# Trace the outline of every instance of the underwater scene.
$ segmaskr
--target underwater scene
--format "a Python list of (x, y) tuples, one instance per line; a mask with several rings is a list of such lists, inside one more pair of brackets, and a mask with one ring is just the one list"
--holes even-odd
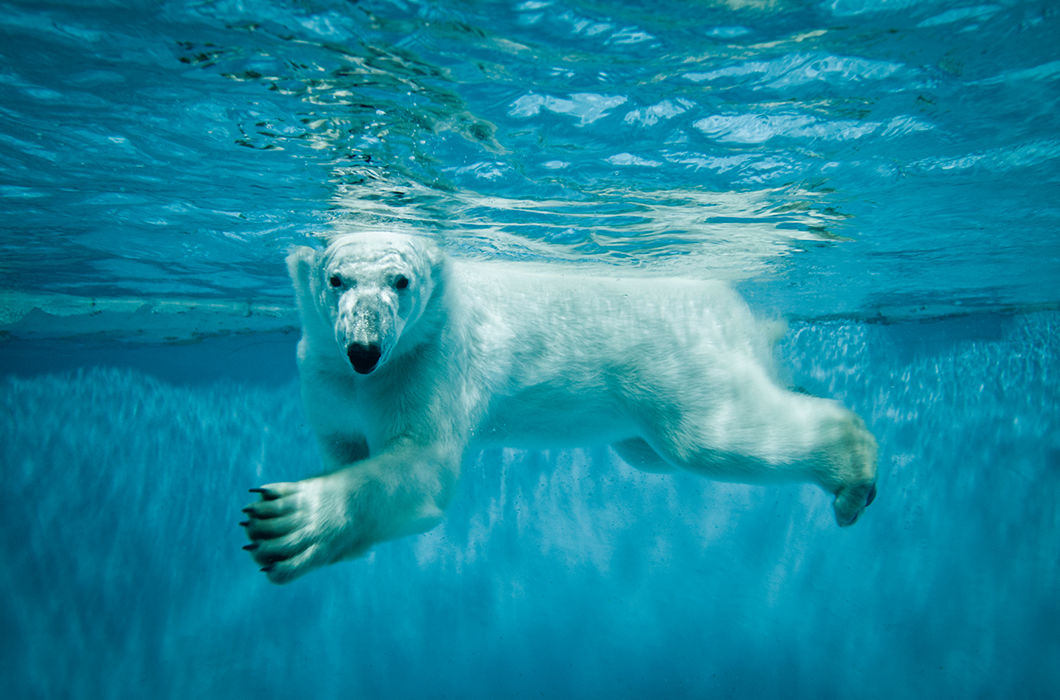
[[(0, 0), (0, 545), (0, 664), (7, 698), (1043, 698), (1060, 696), (1060, 4), (1011, 0), (170, 0)], [(303, 407), (296, 356), (301, 327), (285, 258), (297, 245), (321, 248), (332, 231), (392, 228), (422, 232), (456, 259), (515, 263), (591, 278), (723, 280), (782, 331), (773, 351), (779, 381), (799, 393), (836, 400), (862, 417), (879, 445), (876, 498), (852, 527), (837, 527), (830, 496), (813, 484), (751, 485), (635, 469), (610, 447), (468, 450), (441, 524), (276, 586), (247, 552), (242, 509), (257, 497), (247, 489), (321, 474), (323, 458)]]

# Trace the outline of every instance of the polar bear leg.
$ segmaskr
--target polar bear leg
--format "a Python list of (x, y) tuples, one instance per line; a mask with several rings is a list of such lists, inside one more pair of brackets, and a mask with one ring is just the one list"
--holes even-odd
[(666, 473), (674, 471), (675, 467), (662, 458), (647, 442), (639, 438), (632, 438), (611, 444), (611, 447), (623, 461), (637, 469), (648, 472)]
[(404, 449), (374, 457), (322, 476), (292, 483), (278, 483), (251, 490), (262, 497), (243, 510), (249, 517), (241, 523), (252, 543), (245, 547), (273, 583), (285, 583), (291, 581), (320, 566), (361, 555), (377, 542), (427, 531), (440, 522), (459, 468), (459, 455), (440, 456), (429, 450)]
[(674, 410), (665, 414), (654, 413), (655, 423), (645, 426), (644, 439), (651, 449), (671, 464), (716, 479), (751, 483), (777, 481), (811, 481), (835, 496), (833, 505), (838, 525), (851, 526), (876, 494), (876, 443), (860, 418), (835, 402), (781, 389), (761, 368), (744, 365), (738, 372), (733, 364), (708, 402), (699, 396), (686, 400)]
[(830, 431), (826, 426), (823, 456), (817, 460), (819, 479), (824, 487), (835, 494), (834, 509), (837, 522), (840, 526), (852, 525), (868, 505), (872, 503), (876, 496), (877, 443), (860, 417), (838, 406), (840, 414)]

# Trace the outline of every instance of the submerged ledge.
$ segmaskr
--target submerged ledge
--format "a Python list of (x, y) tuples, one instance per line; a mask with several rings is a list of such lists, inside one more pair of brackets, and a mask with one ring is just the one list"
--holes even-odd
[(160, 299), (125, 297), (88, 297), (60, 294), (38, 294), (12, 290), (0, 290), (0, 339), (15, 338), (33, 339), (90, 336), (119, 340), (170, 343), (191, 342), (204, 338), (222, 335), (267, 332), (297, 332), (300, 326), (294, 305), (187, 298), (183, 299)]
[[(148, 343), (184, 343), (219, 336), (268, 332), (300, 333), (300, 322), (294, 305), (187, 298), (181, 299), (159, 299), (128, 297), (84, 297), (75, 295), (31, 293), (13, 290), (0, 290), (0, 342), (9, 339), (55, 339), (87, 337)], [(875, 324), (921, 322), (980, 315), (1008, 315), (1060, 310), (1060, 302), (1019, 305), (969, 306), (958, 303), (884, 307), (843, 313), (824, 313), (816, 315), (787, 314), (785, 318), (789, 323), (806, 324), (842, 321)]]

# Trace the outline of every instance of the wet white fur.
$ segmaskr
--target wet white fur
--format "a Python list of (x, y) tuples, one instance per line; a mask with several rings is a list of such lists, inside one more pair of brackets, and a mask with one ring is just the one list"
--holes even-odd
[[(721, 283), (670, 279), (606, 277), (567, 267), (548, 273), (515, 263), (450, 259), (427, 239), (386, 232), (365, 232), (338, 237), (324, 252), (299, 247), (287, 258), (304, 327), (298, 354), (306, 412), (320, 442), (327, 468), (325, 476), (268, 487), (263, 499), (249, 508), (253, 553), (273, 581), (286, 582), (320, 565), (361, 554), (375, 542), (430, 529), (439, 521), (458, 476), (461, 458), (468, 448), (496, 445), (536, 448), (610, 444), (632, 465), (653, 470), (683, 468), (714, 478), (749, 482), (812, 481), (834, 495), (837, 521), (850, 525), (862, 511), (875, 481), (875, 442), (859, 418), (836, 403), (784, 390), (769, 370), (767, 334), (735, 293)], [(378, 344), (383, 351), (378, 366), (367, 375), (355, 373), (345, 352), (349, 343)], [(404, 290), (394, 285), (402, 275), (410, 281)]]

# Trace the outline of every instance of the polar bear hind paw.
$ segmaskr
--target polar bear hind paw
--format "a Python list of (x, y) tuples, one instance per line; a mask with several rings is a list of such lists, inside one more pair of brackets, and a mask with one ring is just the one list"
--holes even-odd
[(875, 499), (877, 492), (875, 481), (869, 481), (842, 488), (837, 493), (833, 504), (836, 520), (839, 526), (846, 527), (854, 524), (862, 513)]

